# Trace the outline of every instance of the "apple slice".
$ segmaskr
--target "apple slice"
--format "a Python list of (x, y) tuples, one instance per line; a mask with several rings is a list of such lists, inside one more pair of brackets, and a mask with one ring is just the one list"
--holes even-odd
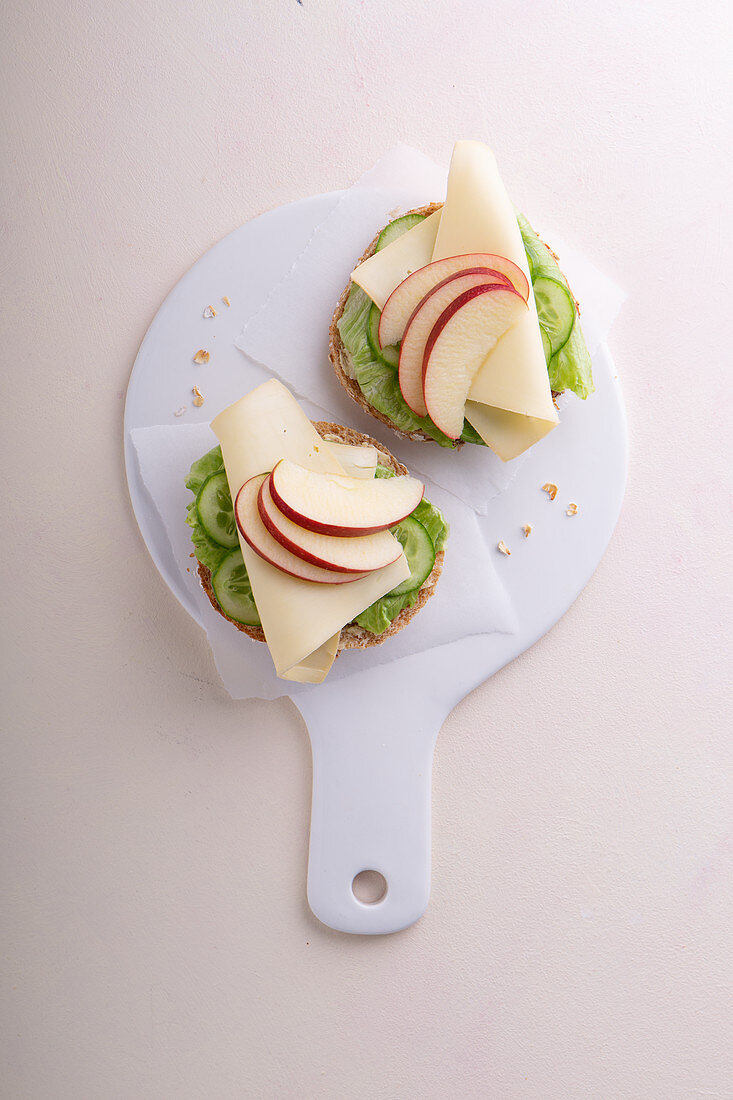
[(472, 287), (453, 300), (436, 322), (426, 343), (423, 361), (423, 389), (427, 410), (436, 425), (450, 438), (458, 439), (463, 429), (465, 404), (475, 375), (500, 338), (529, 307), (518, 292), (507, 287), (491, 284)]
[(493, 284), (511, 288), (509, 281), (484, 268), (475, 268), (449, 276), (430, 290), (418, 304), (408, 322), (401, 342), (398, 366), (399, 385), (404, 400), (416, 415), (423, 417), (428, 415), (423, 390), (423, 361), (426, 344), (434, 326), (444, 311), (454, 299), (473, 286)]
[(316, 583), (341, 584), (361, 579), (369, 574), (365, 572), (345, 573), (323, 568), (306, 561), (292, 553), (284, 547), (271, 535), (262, 522), (258, 507), (258, 496), (261, 485), (267, 480), (269, 474), (262, 474), (249, 479), (240, 489), (236, 496), (234, 509), (237, 526), (247, 544), (262, 558), (284, 573), (299, 579)]
[(387, 300), (381, 314), (378, 333), (380, 347), (392, 345), (401, 340), (414, 310), (427, 293), (449, 276), (479, 267), (492, 271), (496, 277), (486, 281), (502, 282), (507, 279), (527, 302), (529, 293), (529, 284), (525, 273), (514, 263), (506, 257), (485, 253), (448, 257), (431, 263), (415, 271), (398, 285)]
[(311, 471), (287, 459), (283, 459), (273, 469), (269, 484), (270, 493), (277, 509), (298, 526), (327, 535), (343, 536), (348, 538), (372, 534), (395, 525), (412, 512), (423, 497), (424, 485), (410, 476), (367, 480), (336, 474)]
[(340, 572), (358, 572), (367, 573), (386, 566), (398, 559), (403, 547), (389, 530), (379, 531), (372, 534), (353, 538), (323, 534), (299, 526), (278, 510), (272, 498), (269, 477), (261, 485), (258, 496), (258, 508), (263, 524), (269, 532), (285, 549), (305, 561), (322, 568)]

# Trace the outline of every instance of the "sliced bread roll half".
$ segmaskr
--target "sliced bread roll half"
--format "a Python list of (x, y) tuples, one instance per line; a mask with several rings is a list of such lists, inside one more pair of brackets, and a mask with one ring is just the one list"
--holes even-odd
[[(397, 427), (388, 417), (373, 407), (367, 400), (353, 374), (349, 361), (349, 357), (338, 327), (353, 283), (349, 282), (339, 298), (329, 329), (329, 357), (338, 380), (356, 403), (370, 415), (390, 428), (400, 437), (420, 441), (432, 442), (429, 436), (422, 431), (406, 432)], [(442, 208), (442, 203), (434, 203), (407, 211), (405, 216), (413, 214), (427, 216)], [(370, 243), (358, 261), (357, 265), (373, 255), (384, 227), (382, 227)], [(557, 256), (546, 242), (541, 242), (555, 261), (559, 261)], [(558, 391), (552, 390), (553, 400), (557, 406)], [(576, 314), (580, 316), (580, 309), (573, 295)], [(458, 441), (455, 448), (463, 447), (463, 443)]]
[[(441, 573), (444, 559), (444, 551), (437, 551), (433, 569), (419, 590), (418, 597), (413, 606), (402, 609), (383, 634), (376, 635), (354, 623), (349, 624), (342, 629), (339, 650), (365, 648), (382, 644), (403, 629), (425, 605), (434, 592)], [(380, 464), (391, 469), (398, 475), (406, 475), (408, 470), (393, 457), (379, 441), (360, 432), (338, 424), (326, 422), (312, 422), (323, 439), (354, 445), (372, 445), (378, 450)], [(214, 609), (238, 629), (256, 641), (265, 642), (265, 636), (262, 628), (250, 626), (234, 621), (221, 609), (213, 589), (211, 572), (204, 564), (198, 561), (198, 573), (203, 587)]]

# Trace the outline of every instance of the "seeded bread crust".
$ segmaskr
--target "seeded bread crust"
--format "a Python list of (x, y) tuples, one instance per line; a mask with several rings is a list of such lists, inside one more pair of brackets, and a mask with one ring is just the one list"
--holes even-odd
[[(338, 380), (356, 403), (370, 415), (383, 423), (399, 436), (416, 441), (435, 442), (422, 431), (407, 433), (397, 428), (388, 417), (372, 407), (364, 396), (356, 380), (350, 377), (348, 371), (348, 354), (338, 328), (352, 284), (350, 280), (339, 298), (329, 329), (329, 357)], [(434, 203), (406, 212), (409, 214), (430, 215), (442, 207), (443, 203)], [(378, 240), (382, 231), (381, 228), (358, 261), (356, 266), (374, 254)], [(559, 258), (552, 248), (543, 241), (544, 245), (559, 265)], [(553, 401), (557, 407), (558, 392), (552, 391)], [(573, 295), (577, 314), (580, 315), (580, 307)], [(456, 445), (455, 450), (465, 445), (459, 441)]]
[[(356, 403), (370, 415), (380, 421), (401, 437), (418, 441), (434, 442), (426, 434), (419, 430), (409, 433), (402, 431), (396, 427), (389, 418), (372, 407), (365, 398), (356, 380), (350, 377), (348, 371), (348, 355), (338, 328), (352, 284), (350, 281), (339, 298), (331, 323), (329, 334), (329, 357), (338, 380)], [(428, 216), (441, 208), (442, 203), (434, 203), (407, 212)], [(382, 231), (380, 229), (357, 263), (361, 263), (373, 254)]]
[[(403, 609), (382, 634), (375, 635), (352, 623), (342, 629), (338, 652), (344, 649), (362, 649), (382, 644), (403, 629), (425, 605), (434, 592), (441, 573), (444, 559), (444, 551), (438, 551), (432, 571), (420, 589), (416, 603), (411, 607)], [(378, 450), (380, 464), (389, 467), (398, 475), (408, 474), (407, 469), (394, 458), (379, 441), (355, 430), (331, 422), (313, 422), (317, 431), (326, 440), (354, 445), (372, 445)], [(198, 572), (201, 583), (214, 609), (239, 630), (260, 643), (266, 641), (263, 629), (235, 622), (222, 609), (218, 603), (213, 589), (211, 571), (202, 563), (198, 561)]]

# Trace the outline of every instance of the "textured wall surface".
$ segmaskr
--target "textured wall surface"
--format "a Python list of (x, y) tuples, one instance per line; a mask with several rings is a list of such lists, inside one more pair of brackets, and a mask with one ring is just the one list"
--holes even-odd
[[(3, 654), (3, 1094), (15, 1100), (394, 1097), (630, 1098), (731, 1097), (733, 870), (730, 590), (731, 77), (728, 3), (559, 3), (273, 0), (266, 3), (7, 0), (0, 17), (2, 405), (6, 525)], [(584, 251), (631, 294), (610, 340), (624, 385), (633, 446), (627, 499), (615, 537), (590, 586), (549, 635), (460, 704), (442, 729), (435, 760), (433, 897), (425, 918), (404, 933), (375, 940), (330, 933), (309, 914), (304, 897), (311, 764), (305, 728), (291, 703), (233, 703), (222, 690), (202, 633), (171, 596), (152, 565), (129, 508), (122, 462), (122, 398), (138, 344), (165, 293), (207, 247), (249, 217), (302, 196), (347, 185), (398, 139), (444, 161), (460, 135), (491, 142), (518, 205)]]

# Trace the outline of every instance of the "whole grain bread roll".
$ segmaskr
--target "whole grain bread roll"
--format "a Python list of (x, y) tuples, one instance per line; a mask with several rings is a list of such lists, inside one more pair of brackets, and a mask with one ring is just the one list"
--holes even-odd
[[(332, 319), (329, 331), (329, 357), (338, 380), (356, 403), (370, 415), (380, 421), (401, 437), (418, 441), (434, 442), (429, 436), (419, 430), (409, 433), (398, 429), (387, 416), (372, 407), (366, 399), (355, 378), (351, 377), (347, 352), (338, 328), (352, 284), (350, 280), (339, 298)], [(406, 213), (427, 216), (442, 208), (442, 203), (434, 203), (411, 210)], [(380, 229), (358, 261), (356, 266), (374, 254), (378, 241), (383, 229)], [(542, 242), (554, 258), (558, 260), (557, 256), (546, 242)], [(553, 400), (557, 406), (558, 392), (552, 391)], [(573, 298), (578, 316), (580, 312), (577, 300)], [(458, 449), (465, 445), (459, 440), (454, 447)]]
[[(437, 551), (432, 571), (419, 590), (418, 598), (413, 606), (403, 609), (382, 634), (376, 635), (353, 623), (342, 628), (339, 650), (367, 648), (381, 644), (402, 630), (425, 605), (434, 592), (442, 570), (444, 551)], [(317, 431), (326, 440), (354, 445), (372, 445), (378, 450), (380, 465), (390, 467), (397, 475), (406, 475), (408, 470), (393, 457), (379, 441), (355, 430), (334, 423), (324, 422), (313, 422)], [(258, 642), (266, 642), (263, 630), (234, 621), (220, 608), (213, 589), (211, 572), (204, 564), (198, 561), (198, 573), (203, 587), (214, 609), (239, 630)]]

